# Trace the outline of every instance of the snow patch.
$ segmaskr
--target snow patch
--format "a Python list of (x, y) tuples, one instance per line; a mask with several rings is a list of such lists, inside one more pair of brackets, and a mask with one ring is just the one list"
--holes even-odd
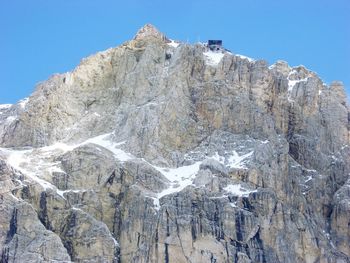
[(305, 79), (296, 80), (292, 80), (288, 79), (288, 92), (292, 92), (293, 89), (295, 85), (301, 82), (306, 82), (307, 80), (307, 78), (303, 78)]
[(305, 183), (306, 183), (313, 179), (313, 177), (311, 175), (309, 176), (305, 179)]
[[(160, 199), (164, 196), (179, 192), (188, 186), (193, 185), (193, 181), (197, 174), (203, 161), (198, 161), (191, 165), (174, 168), (164, 168), (156, 166), (149, 164), (153, 167), (158, 171), (163, 174), (166, 179), (170, 182), (169, 187), (156, 195), (156, 197), (151, 197), (154, 201), (154, 205), (157, 210), (161, 209), (160, 208)], [(253, 151), (246, 154), (240, 156), (236, 151), (233, 151), (232, 154), (225, 158), (226, 157), (221, 156), (216, 152), (214, 156), (209, 157), (216, 160), (228, 167), (233, 168), (242, 169), (246, 169), (245, 164), (246, 159), (252, 155)]]
[(65, 173), (59, 166), (58, 162), (52, 162), (52, 156), (58, 154), (57, 151), (61, 154), (71, 151), (80, 146), (91, 143), (101, 146), (113, 152), (114, 156), (121, 161), (126, 161), (135, 158), (117, 147), (125, 143), (125, 142), (116, 143), (109, 140), (111, 133), (102, 135), (91, 138), (80, 144), (74, 145), (69, 145), (61, 142), (57, 142), (49, 146), (33, 149), (19, 150), (0, 148), (0, 151), (4, 153), (7, 159), (8, 164), (16, 170), (20, 172), (32, 181), (42, 186), (43, 190), (51, 189), (57, 192), (57, 194), (64, 198), (64, 193), (71, 190), (64, 191), (57, 189), (57, 187), (42, 178), (56, 172)]
[(185, 187), (192, 185), (195, 177), (199, 170), (200, 164), (203, 162), (197, 162), (191, 165), (174, 168), (164, 168), (152, 165), (158, 171), (163, 174), (170, 183), (169, 187), (156, 195), (154, 199), (154, 204), (157, 210), (161, 209), (160, 208), (160, 204), (159, 200), (163, 197), (167, 195), (182, 191)]
[(118, 247), (120, 246), (118, 242), (115, 238), (112, 237), (113, 241), (115, 246)]
[(81, 144), (82, 145), (89, 144), (87, 143), (92, 143), (100, 146), (112, 152), (116, 158), (122, 162), (128, 161), (135, 158), (132, 154), (126, 153), (126, 152), (122, 150), (117, 148), (117, 147), (122, 145), (125, 144), (125, 141), (117, 143), (114, 142), (110, 140), (112, 133), (109, 133), (91, 138)]
[(61, 142), (57, 142), (49, 146), (47, 146), (40, 148), (42, 151), (47, 152), (58, 150), (63, 152), (64, 153), (71, 151), (75, 148), (76, 148), (75, 146), (66, 144)]
[(156, 166), (153, 166), (154, 168), (160, 172), (171, 182), (175, 182), (184, 178), (188, 178), (195, 174), (199, 171), (199, 167), (201, 163), (202, 162), (197, 162), (191, 165), (175, 168), (164, 168)]
[(84, 211), (81, 209), (73, 206), (73, 207), (70, 208), (73, 210), (78, 211), (83, 213), (86, 214), (85, 211)]
[(170, 43), (167, 44), (170, 46), (176, 48), (178, 47), (180, 43), (176, 42), (173, 40), (172, 39)]
[(13, 122), (18, 119), (17, 118), (16, 116), (15, 116), (10, 116), (6, 118), (6, 121), (8, 124)]
[(291, 80), (290, 77), (292, 74), (296, 74), (298, 73), (294, 70), (292, 70), (289, 74), (287, 78), (288, 82), (288, 92), (292, 92), (293, 89), (295, 85), (301, 82), (306, 82), (308, 79), (308, 77), (301, 79), (295, 80)]
[(233, 155), (232, 155), (229, 157), (227, 166), (229, 166), (231, 168), (235, 168), (242, 169), (246, 168), (243, 161), (249, 157), (253, 154), (253, 151), (250, 152), (241, 156), (240, 157), (236, 151), (233, 151)]
[(248, 197), (250, 193), (257, 192), (257, 190), (249, 190), (245, 189), (240, 185), (242, 184), (231, 184), (222, 189), (228, 193), (235, 195), (233, 196)]
[(55, 143), (53, 145), (35, 149), (17, 150), (1, 148), (0, 150), (4, 153), (7, 158), (8, 164), (16, 170), (20, 172), (29, 179), (42, 187), (44, 190), (51, 189), (57, 192), (57, 194), (64, 198), (62, 193), (58, 190), (56, 186), (47, 181), (43, 178), (49, 174), (51, 175), (55, 172), (65, 173), (59, 166), (58, 167), (59, 163), (50, 161), (50, 160), (57, 150), (64, 153), (75, 148), (63, 143)]
[(60, 167), (56, 166), (51, 166), (53, 167), (49, 167), (48, 170), (50, 173), (50, 174), (57, 173), (65, 173)]
[(221, 60), (224, 56), (224, 53), (220, 52), (214, 52), (209, 50), (209, 51), (203, 53), (204, 57), (205, 55), (205, 60), (207, 64), (213, 66), (217, 66)]
[[(22, 150), (0, 149), (7, 157), (8, 163), (15, 169), (19, 171), (33, 181), (41, 185), (45, 190), (49, 188), (57, 192), (57, 194), (63, 198), (65, 193), (70, 192), (78, 192), (87, 190), (60, 190), (55, 186), (43, 179), (50, 174), (57, 172), (64, 173), (57, 162), (53, 162), (52, 156), (71, 151), (78, 147), (91, 143), (97, 145), (110, 151), (114, 154), (115, 158), (122, 162), (137, 158), (133, 155), (122, 150), (119, 147), (127, 142), (123, 141), (117, 143), (112, 141), (113, 133), (107, 133), (88, 139), (80, 144), (70, 145), (61, 142), (57, 142), (52, 145), (35, 149)], [(189, 186), (193, 185), (193, 182), (200, 168), (202, 161), (198, 161), (190, 165), (174, 168), (166, 168), (153, 165), (148, 163), (163, 175), (167, 179), (169, 183), (168, 187), (159, 193), (155, 193), (152, 197), (156, 210), (160, 210), (160, 199), (164, 196), (179, 192)], [(226, 166), (232, 168), (246, 169), (245, 164), (247, 160), (253, 153), (253, 151), (240, 156), (235, 150), (224, 156), (221, 156), (217, 153), (212, 157), (222, 163)], [(239, 185), (228, 185), (224, 190), (228, 192), (245, 196), (254, 191), (246, 190)]]
[(71, 192), (76, 193), (86, 192), (88, 190), (83, 189), (73, 190), (74, 189), (66, 190), (60, 190), (56, 189), (58, 190), (56, 191), (58, 195), (59, 195), (65, 199), (64, 194), (67, 193)]
[(250, 62), (254, 62), (255, 60), (249, 57), (243, 55), (237, 54), (234, 55), (238, 57), (239, 57), (239, 58), (248, 60)]
[(10, 108), (12, 105), (13, 104), (0, 104), (0, 110), (2, 110)]
[(288, 101), (294, 101), (291, 98), (291, 94), (293, 90), (293, 89), (298, 83), (305, 82), (308, 80), (308, 77), (302, 79), (292, 80), (291, 81), (290, 77), (292, 74), (296, 74), (298, 73), (294, 70), (292, 70), (289, 74), (287, 78), (288, 82)]
[(28, 104), (29, 98), (25, 98), (25, 99), (19, 101), (19, 103), (18, 103), (21, 108), (24, 109), (25, 109), (27, 102)]
[(38, 177), (37, 174), (40, 173), (41, 169), (40, 165), (34, 164), (31, 165), (30, 154), (33, 150), (26, 150), (18, 151), (6, 150), (2, 149), (5, 153), (9, 154), (7, 161), (12, 167), (28, 177), (35, 182), (42, 186), (45, 190), (49, 188), (53, 189), (57, 188), (50, 183)]
[(230, 168), (243, 169), (247, 169), (245, 165), (245, 163), (246, 159), (250, 157), (255, 152), (253, 151), (252, 151), (246, 154), (240, 156), (236, 151), (234, 151), (226, 158), (225, 158), (221, 156), (216, 152), (214, 156), (211, 157), (224, 165)]

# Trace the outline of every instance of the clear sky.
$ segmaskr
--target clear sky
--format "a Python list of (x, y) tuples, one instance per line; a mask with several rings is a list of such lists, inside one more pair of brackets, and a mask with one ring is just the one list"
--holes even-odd
[(37, 83), (46, 79), (53, 74), (69, 71), (79, 64), (81, 58), (120, 44), (132, 38), (138, 29), (146, 23), (152, 23), (170, 38), (190, 42), (205, 41), (209, 39), (223, 39), (225, 47), (233, 52), (258, 59), (265, 59), (271, 64), (279, 59), (286, 60), (292, 67), (301, 64), (318, 73), (327, 84), (336, 79), (343, 81), (350, 95), (350, 0), (188, 0), (176, 0), (171, 1), (161, 0), (45, 0), (1, 0), (0, 5), (0, 103), (13, 103), (31, 94)]

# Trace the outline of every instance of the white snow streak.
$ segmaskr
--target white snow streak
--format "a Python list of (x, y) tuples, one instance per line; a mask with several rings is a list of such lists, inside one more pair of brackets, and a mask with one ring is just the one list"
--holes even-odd
[(308, 77), (302, 79), (292, 80), (290, 78), (292, 74), (296, 74), (298, 73), (294, 70), (292, 70), (289, 74), (287, 78), (288, 82), (288, 101), (294, 101), (291, 98), (291, 94), (293, 90), (293, 89), (298, 83), (305, 82), (308, 80)]
[(184, 166), (176, 168), (163, 168), (152, 165), (155, 169), (162, 173), (170, 182), (170, 186), (166, 189), (156, 195), (156, 198), (153, 198), (156, 209), (160, 208), (159, 199), (167, 195), (182, 191), (186, 187), (192, 185), (196, 175), (198, 173), (201, 162), (197, 162), (188, 166)]
[(178, 47), (180, 43), (176, 42), (173, 40), (172, 39), (170, 43), (167, 44), (170, 46), (176, 48)]
[(28, 104), (29, 98), (25, 98), (25, 99), (19, 101), (19, 103), (18, 103), (22, 109), (25, 109), (27, 102)]
[(291, 80), (290, 77), (292, 74), (296, 74), (298, 73), (294, 70), (292, 70), (289, 74), (287, 78), (288, 82), (288, 92), (292, 92), (293, 89), (296, 84), (301, 82), (305, 82), (309, 79), (307, 78), (299, 79), (295, 80)]
[(209, 65), (213, 66), (217, 66), (220, 62), (223, 57), (224, 57), (224, 53), (220, 52), (214, 52), (209, 50), (209, 51), (203, 53), (205, 57), (206, 63)]
[(75, 146), (66, 144), (61, 142), (57, 142), (49, 146), (47, 146), (40, 148), (41, 150), (45, 152), (49, 152), (58, 150), (63, 152), (63, 153), (71, 151), (75, 148)]
[[(166, 189), (156, 195), (154, 199), (154, 204), (157, 210), (160, 208), (160, 199), (164, 196), (175, 193), (181, 191), (188, 186), (193, 185), (193, 181), (198, 173), (202, 161), (200, 161), (188, 166), (184, 166), (176, 168), (161, 168), (156, 166), (152, 166), (163, 174), (170, 182), (170, 186)], [(243, 155), (239, 156), (237, 152), (233, 150), (232, 154), (225, 158), (221, 156), (216, 152), (214, 156), (208, 157), (218, 161), (226, 166), (230, 168), (246, 169), (245, 164), (246, 159), (252, 155), (253, 151)]]
[(241, 59), (245, 59), (249, 61), (250, 62), (254, 62), (255, 60), (249, 57), (243, 55), (237, 54), (234, 55), (241, 58)]
[(313, 177), (311, 175), (309, 176), (305, 179), (305, 183), (306, 183), (313, 179)]
[(19, 171), (35, 182), (42, 186), (45, 190), (49, 188), (53, 189), (57, 188), (50, 183), (42, 179), (37, 176), (41, 171), (42, 167), (36, 163), (32, 163), (32, 160), (30, 160), (30, 155), (32, 151), (33, 150), (24, 150), (20, 151), (6, 150), (2, 149), (5, 153), (9, 154), (7, 161), (13, 168)]
[(10, 108), (12, 105), (13, 104), (0, 104), (0, 110), (2, 110)]
[[(55, 190), (63, 199), (65, 193), (74, 192), (87, 191), (78, 189), (74, 190), (60, 190), (56, 187), (42, 178), (49, 173), (59, 172), (64, 173), (64, 171), (59, 167), (59, 163), (54, 163), (47, 160), (55, 154), (62, 154), (71, 151), (80, 146), (92, 143), (102, 147), (110, 151), (114, 154), (115, 158), (122, 162), (128, 161), (136, 158), (135, 156), (120, 149), (121, 145), (125, 144), (125, 141), (117, 143), (111, 140), (112, 133), (109, 133), (91, 138), (79, 144), (74, 145), (70, 145), (60, 142), (58, 142), (52, 145), (36, 149), (22, 150), (0, 149), (7, 157), (8, 163), (15, 169), (19, 171), (35, 182), (42, 186), (45, 190), (49, 188)], [(169, 183), (167, 188), (151, 197), (154, 201), (155, 208), (160, 210), (160, 199), (165, 196), (182, 191), (188, 186), (191, 186), (200, 168), (202, 161), (198, 161), (190, 165), (176, 168), (164, 168), (153, 165), (144, 160), (158, 171), (167, 179)], [(231, 155), (226, 155), (226, 157), (219, 156), (217, 152), (214, 156), (207, 158), (214, 158), (226, 166), (232, 168), (246, 169), (245, 164), (247, 160), (253, 153), (253, 151), (240, 156), (235, 150)], [(224, 190), (235, 194), (246, 195), (252, 192), (244, 189), (238, 185), (228, 185)]]
[(233, 151), (233, 155), (229, 157), (227, 166), (229, 166), (231, 168), (246, 168), (243, 161), (249, 157), (253, 154), (253, 151), (250, 152), (244, 155), (240, 156), (238, 155), (236, 151)]
[(222, 189), (228, 193), (233, 194), (235, 196), (245, 197), (249, 196), (250, 193), (257, 192), (257, 190), (249, 190), (245, 189), (240, 185), (242, 184), (231, 184)]
[(64, 194), (67, 193), (82, 193), (87, 191), (86, 189), (82, 189), (74, 190), (76, 189), (62, 190), (58, 190), (57, 188), (57, 194), (59, 195), (65, 199)]
[(236, 151), (233, 151), (232, 154), (225, 158), (221, 156), (216, 152), (214, 156), (210, 158), (212, 158), (218, 161), (226, 166), (230, 168), (242, 169), (246, 169), (245, 164), (246, 159), (252, 155), (254, 151), (252, 151), (246, 154), (240, 156)]
[(276, 66), (276, 64), (273, 64), (268, 67), (270, 70), (271, 70), (275, 68)]
[(288, 92), (292, 92), (293, 89), (295, 85), (301, 82), (306, 82), (307, 80), (307, 78), (303, 78), (305, 79), (296, 80), (292, 80), (288, 79)]
[(7, 124), (11, 123), (17, 119), (17, 117), (15, 116), (10, 116), (6, 118), (6, 123), (9, 123)]
[(113, 153), (115, 157), (116, 158), (122, 162), (124, 162), (135, 158), (134, 156), (122, 150), (117, 148), (119, 146), (126, 143), (124, 142), (126, 141), (122, 142), (116, 143), (110, 140), (109, 139), (112, 134), (108, 133), (109, 134), (105, 134), (89, 139), (81, 144), (82, 145), (89, 143), (92, 143), (103, 147), (107, 149)]
[(49, 158), (57, 154), (63, 154), (73, 150), (78, 147), (91, 143), (101, 146), (111, 151), (118, 160), (125, 161), (135, 158), (133, 156), (117, 148), (117, 147), (126, 142), (116, 143), (107, 139), (112, 135), (110, 133), (102, 135), (98, 136), (89, 139), (82, 143), (75, 145), (70, 145), (61, 142), (57, 142), (49, 146), (42, 147), (42, 148), (23, 150), (17, 150), (2, 148), (0, 150), (2, 152), (7, 156), (7, 161), (10, 166), (19, 171), (33, 181), (42, 186), (44, 190), (48, 189), (52, 189), (57, 192), (57, 194), (64, 198), (64, 192), (75, 191), (78, 190), (66, 190), (64, 191), (60, 190), (49, 182), (43, 179), (48, 173), (52, 175), (54, 172), (65, 173), (59, 166), (59, 163), (50, 162)]

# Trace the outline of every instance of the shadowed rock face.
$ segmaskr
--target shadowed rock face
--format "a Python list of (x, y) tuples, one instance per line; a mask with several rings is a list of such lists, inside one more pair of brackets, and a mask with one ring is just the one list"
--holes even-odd
[(0, 262), (260, 262), (349, 262), (350, 184), (349, 111), (342, 83), (335, 82), (327, 87), (316, 74), (301, 66), (291, 68), (286, 62), (280, 61), (269, 67), (265, 61), (251, 59), (222, 50), (213, 53), (203, 44), (190, 45), (170, 40), (151, 25), (145, 25), (131, 41), (84, 59), (74, 71), (55, 76), (39, 85), (31, 96), (15, 105), (0, 105)]

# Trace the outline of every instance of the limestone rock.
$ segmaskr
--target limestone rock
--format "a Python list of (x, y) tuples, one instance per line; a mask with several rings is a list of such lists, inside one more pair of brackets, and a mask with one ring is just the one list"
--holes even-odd
[(263, 60), (253, 60), (224, 50), (212, 51), (202, 44), (191, 45), (170, 40), (151, 25), (145, 25), (132, 40), (84, 59), (72, 72), (53, 76), (39, 85), (30, 97), (14, 105), (0, 105), (0, 262), (158, 262), (350, 262), (349, 208), (350, 153), (349, 142), (349, 110), (343, 85), (337, 81), (328, 86), (313, 72), (302, 66), (292, 67), (281, 60), (270, 66)]
[(139, 30), (134, 38), (136, 40), (145, 39), (143, 38), (153, 37), (163, 39), (167, 38), (162, 34), (162, 33), (151, 24), (146, 24), (140, 29)]

